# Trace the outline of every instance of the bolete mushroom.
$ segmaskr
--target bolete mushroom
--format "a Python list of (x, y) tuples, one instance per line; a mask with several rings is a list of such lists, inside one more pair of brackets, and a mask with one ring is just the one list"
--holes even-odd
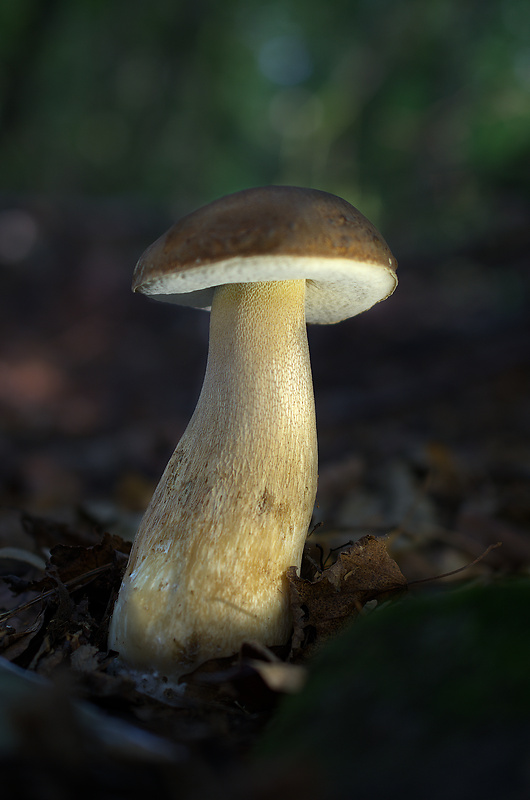
[(235, 654), (244, 640), (256, 640), (269, 647), (287, 642), (291, 627), (285, 571), (291, 566), (299, 567), (314, 504), (317, 481), (317, 438), (306, 323), (334, 323), (359, 313), (391, 295), (396, 285), (396, 262), (383, 238), (369, 221), (346, 201), (322, 191), (283, 186), (271, 186), (241, 191), (218, 200), (184, 217), (142, 254), (135, 271), (133, 290), (159, 299), (211, 310), (209, 354), (203, 386), (194, 414), (166, 468), (137, 533), (110, 626), (109, 644), (130, 667), (176, 677), (208, 659)]

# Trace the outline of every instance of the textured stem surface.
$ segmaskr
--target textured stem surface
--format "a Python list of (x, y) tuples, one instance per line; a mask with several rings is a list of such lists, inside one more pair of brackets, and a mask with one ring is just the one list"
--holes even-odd
[(236, 652), (244, 640), (257, 640), (269, 646), (286, 642), (290, 627), (285, 569), (299, 565), (315, 499), (317, 475), (317, 448), (313, 393), (304, 311), (305, 284), (304, 280), (249, 284), (235, 284), (218, 287), (212, 307), (209, 356), (203, 387), (195, 412), (164, 473), (138, 531), (111, 624), (110, 644), (130, 666), (154, 669), (168, 675), (179, 675), (192, 665)]

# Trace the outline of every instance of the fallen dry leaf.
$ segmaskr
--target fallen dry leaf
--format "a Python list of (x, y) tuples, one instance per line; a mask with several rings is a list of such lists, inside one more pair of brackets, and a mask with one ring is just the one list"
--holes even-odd
[(322, 641), (335, 633), (349, 620), (355, 617), (367, 602), (387, 593), (406, 589), (407, 582), (395, 561), (389, 556), (384, 541), (368, 534), (342, 551), (333, 565), (324, 570), (313, 582), (297, 576), (294, 566), (287, 571), (289, 583), (294, 630), (291, 652), (296, 655), (302, 650)]
[(0, 628), (0, 651), (3, 658), (9, 661), (16, 661), (29, 647), (34, 638), (40, 633), (45, 621), (45, 616), (44, 611), (40, 611), (33, 620), (31, 624), (26, 623), (20, 632), (10, 625), (6, 625)]
[(251, 660), (247, 664), (256, 671), (269, 689), (273, 692), (287, 694), (294, 694), (300, 692), (307, 680), (307, 672), (305, 667), (281, 661), (273, 662), (265, 662), (257, 660)]
[[(24, 667), (48, 674), (65, 661), (69, 662), (72, 655), (80, 646), (89, 645), (105, 647), (107, 621), (113, 597), (119, 585), (130, 545), (118, 537), (104, 534), (99, 543), (90, 547), (57, 545), (52, 549), (44, 578), (34, 581), (18, 581), (31, 597), (25, 602), (0, 615), (0, 632), (3, 656)], [(9, 587), (13, 585), (13, 579), (3, 578)]]
[(61, 581), (65, 584), (103, 566), (113, 564), (118, 560), (120, 564), (125, 565), (127, 556), (130, 551), (130, 543), (125, 542), (119, 537), (105, 533), (99, 543), (90, 547), (79, 546), (57, 545), (52, 548), (50, 555), (50, 564), (56, 569)]

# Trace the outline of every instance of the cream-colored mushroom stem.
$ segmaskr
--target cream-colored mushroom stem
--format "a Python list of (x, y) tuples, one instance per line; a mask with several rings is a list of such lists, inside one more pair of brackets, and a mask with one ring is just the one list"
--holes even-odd
[(211, 313), (209, 354), (204, 382), (196, 410), (163, 475), (139, 529), (113, 615), (109, 643), (130, 666), (176, 676), (207, 659), (235, 654), (244, 640), (256, 640), (268, 646), (285, 643), (291, 631), (285, 570), (291, 566), (299, 566), (315, 499), (317, 476), (317, 447), (313, 391), (305, 319), (305, 280), (225, 285), (216, 290)]

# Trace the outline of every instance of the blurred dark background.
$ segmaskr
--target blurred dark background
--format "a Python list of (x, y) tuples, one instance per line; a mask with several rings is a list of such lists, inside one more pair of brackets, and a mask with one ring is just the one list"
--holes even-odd
[(129, 292), (133, 268), (139, 254), (178, 217), (219, 196), (250, 186), (274, 183), (310, 186), (336, 193), (354, 204), (380, 228), (399, 262), (400, 287), (392, 298), (360, 317), (328, 328), (315, 326), (309, 329), (322, 455), (318, 517), (340, 531), (406, 529), (410, 535), (474, 537), (488, 542), (501, 531), (526, 552), (530, 510), (528, 270), (530, 192), (530, 6), (523, 0), (287, 0), (265, 3), (254, 0), (150, 0), (4, 0), (0, 8), (0, 424), (0, 498), (4, 507), (60, 516), (80, 509), (103, 524), (132, 529), (195, 405), (207, 353), (208, 314), (148, 301)]

